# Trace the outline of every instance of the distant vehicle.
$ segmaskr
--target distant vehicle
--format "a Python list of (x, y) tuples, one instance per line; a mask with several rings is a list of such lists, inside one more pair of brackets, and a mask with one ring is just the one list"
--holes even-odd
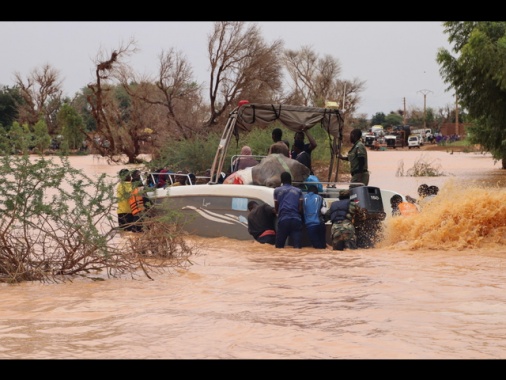
[(378, 140), (381, 144), (381, 139), (382, 141), (385, 135), (385, 132), (382, 125), (377, 125), (372, 127), (368, 133), (369, 134), (375, 136), (376, 140)]
[(408, 137), (408, 147), (409, 149), (414, 148), (420, 148), (421, 144), (420, 137), (417, 135), (412, 135)]
[(396, 132), (392, 133), (394, 134), (389, 134), (384, 136), (384, 140), (387, 146), (387, 148), (392, 148), (396, 149), (398, 147), (402, 147), (404, 146), (403, 137), (399, 134)]
[(364, 145), (367, 147), (372, 147), (374, 144), (374, 142), (376, 139), (377, 138), (375, 134), (368, 132), (370, 133), (365, 133), (363, 136)]
[(430, 141), (428, 140), (432, 139), (433, 134), (431, 129), (429, 128), (418, 128), (420, 129), (415, 129), (411, 130), (411, 135), (420, 135), (422, 138), (423, 142)]

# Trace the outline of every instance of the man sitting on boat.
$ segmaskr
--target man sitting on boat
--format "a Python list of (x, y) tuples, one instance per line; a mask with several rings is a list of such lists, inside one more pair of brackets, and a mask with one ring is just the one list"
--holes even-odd
[(185, 173), (181, 171), (178, 171), (176, 177), (175, 175), (176, 182), (170, 186), (175, 186), (194, 185), (196, 182), (196, 178), (194, 174), (192, 173)]
[(241, 150), (240, 156), (236, 158), (232, 164), (231, 172), (236, 172), (236, 171), (245, 169), (249, 167), (252, 167), (258, 164), (258, 162), (252, 155), (252, 151), (250, 147), (248, 146), (243, 146)]

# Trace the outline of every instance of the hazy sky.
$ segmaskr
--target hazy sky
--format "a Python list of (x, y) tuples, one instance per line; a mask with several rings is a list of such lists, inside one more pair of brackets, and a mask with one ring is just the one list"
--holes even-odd
[[(405, 100), (407, 109), (414, 107), (423, 109), (425, 92), (426, 106), (436, 108), (454, 105), (454, 93), (445, 91), (447, 86), (440, 77), (439, 66), (435, 60), (439, 48), (450, 48), (441, 22), (368, 22), (356, 21), (336, 22), (271, 22), (257, 22), (267, 43), (281, 38), (288, 49), (299, 49), (303, 46), (310, 46), (322, 57), (327, 54), (338, 59), (342, 68), (340, 79), (352, 80), (356, 78), (366, 82), (357, 114), (364, 113), (369, 118), (377, 112), (387, 113), (403, 109)], [(129, 62), (138, 74), (156, 74), (159, 53), (172, 48), (182, 51), (191, 63), (196, 80), (200, 83), (208, 84), (207, 36), (212, 32), (213, 22), (122, 22), (117, 21), (85, 22), (18, 22), (2, 21), (0, 25), (0, 50), (2, 54), (2, 62), (0, 66), (0, 85), (14, 86), (14, 72), (19, 72), (24, 79), (34, 69), (48, 63), (60, 71), (65, 95), (72, 97), (76, 92), (94, 80), (94, 61), (100, 51), (109, 53), (132, 38), (136, 39), (139, 52), (129, 58)]]

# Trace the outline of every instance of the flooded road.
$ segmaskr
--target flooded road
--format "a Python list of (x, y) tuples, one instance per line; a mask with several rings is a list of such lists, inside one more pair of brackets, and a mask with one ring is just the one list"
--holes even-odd
[[(401, 151), (369, 151), (370, 186), (383, 187), (414, 196), (420, 183), (440, 186), (440, 200), (414, 219), (386, 218), (384, 240), (374, 248), (351, 251), (277, 249), (251, 241), (237, 241), (225, 238), (207, 239), (194, 238), (202, 250), (189, 268), (154, 276), (154, 280), (109, 279), (95, 282), (85, 279), (63, 284), (24, 283), (17, 285), (0, 284), (0, 358), (5, 359), (502, 359), (506, 357), (506, 248), (506, 211), (501, 207), (506, 204), (505, 173), (489, 156), (472, 153)], [(397, 177), (396, 171), (401, 160), (408, 169), (421, 155), (441, 161), (441, 167), (448, 175), (437, 177)], [(91, 173), (107, 172), (114, 176), (120, 168), (88, 156), (72, 158), (73, 166)]]

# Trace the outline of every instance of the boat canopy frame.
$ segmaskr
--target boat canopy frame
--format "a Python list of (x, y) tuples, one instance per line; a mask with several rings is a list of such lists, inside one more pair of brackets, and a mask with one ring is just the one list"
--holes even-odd
[(331, 152), (331, 158), (329, 174), (329, 182), (331, 176), (335, 159), (339, 156), (343, 135), (344, 118), (340, 110), (333, 108), (325, 108), (298, 106), (281, 104), (270, 104), (250, 103), (242, 101), (238, 105), (230, 114), (218, 145), (211, 169), (210, 176), (210, 184), (217, 183), (218, 174), (222, 172), (232, 135), (239, 141), (239, 133), (243, 132), (247, 133), (256, 128), (264, 129), (272, 125), (273, 123), (278, 122), (293, 132), (302, 132), (309, 130), (318, 125), (326, 131), (329, 137), (329, 148)]

